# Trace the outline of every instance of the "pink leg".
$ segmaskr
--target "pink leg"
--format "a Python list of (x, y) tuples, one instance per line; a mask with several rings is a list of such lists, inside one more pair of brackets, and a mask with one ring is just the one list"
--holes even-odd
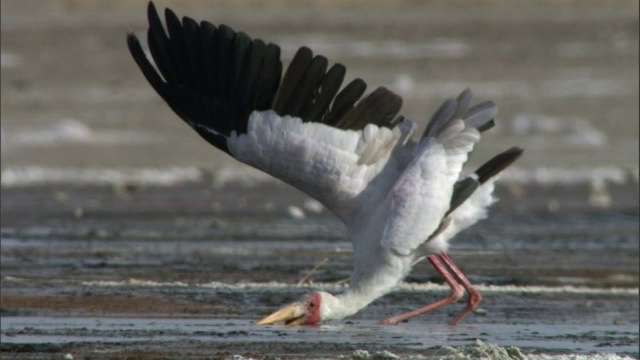
[(387, 318), (380, 321), (380, 324), (396, 324), (414, 317), (437, 309), (447, 305), (458, 301), (463, 296), (464, 292), (463, 287), (459, 285), (444, 266), (443, 266), (435, 255), (428, 255), (428, 259), (436, 270), (442, 275), (444, 279), (451, 288), (452, 292), (450, 296), (446, 298), (421, 308), (408, 312)]
[(481, 301), (482, 297), (478, 290), (474, 287), (458, 267), (457, 267), (446, 253), (442, 253), (438, 255), (441, 259), (451, 271), (466, 290), (468, 294), (468, 299), (467, 306), (453, 319), (448, 323), (451, 325), (455, 325), (462, 320), (465, 316), (476, 308)]

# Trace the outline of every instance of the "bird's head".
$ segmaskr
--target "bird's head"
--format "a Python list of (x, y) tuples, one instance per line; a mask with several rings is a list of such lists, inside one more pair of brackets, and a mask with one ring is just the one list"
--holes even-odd
[(305, 296), (302, 300), (289, 304), (255, 323), (259, 325), (273, 324), (282, 321), (286, 325), (312, 325), (324, 320), (330, 319), (330, 312), (327, 306), (331, 303), (335, 302), (336, 298), (331, 294), (324, 292), (315, 292)]

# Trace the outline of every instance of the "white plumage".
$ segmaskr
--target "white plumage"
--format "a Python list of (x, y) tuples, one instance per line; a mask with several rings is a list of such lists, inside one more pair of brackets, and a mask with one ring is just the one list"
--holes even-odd
[[(240, 161), (268, 173), (313, 196), (346, 223), (352, 222), (354, 217), (363, 216), (360, 212), (370, 210), (359, 197), (374, 178), (384, 171), (381, 178), (370, 191), (368, 202), (374, 204), (380, 201), (406, 165), (407, 149), (401, 149), (402, 127), (390, 129), (368, 124), (364, 130), (342, 130), (320, 123), (303, 123), (301, 119), (288, 116), (280, 117), (272, 111), (251, 113), (246, 134), (232, 134), (227, 141), (230, 154)], [(411, 130), (416, 125), (406, 119), (405, 122), (412, 124)]]
[(354, 270), (349, 289), (339, 296), (317, 291), (263, 319), (258, 324), (284, 321), (288, 324), (308, 324), (350, 316), (399, 285), (415, 263), (426, 256), (453, 289), (450, 297), (412, 312), (385, 319), (382, 323), (396, 323), (456, 301), (461, 297), (463, 287), (470, 293), (468, 305), (451, 323), (457, 323), (476, 306), (481, 297), (446, 254), (449, 239), (486, 216), (486, 208), (494, 201), (492, 193), (497, 175), (520, 156), (522, 149), (512, 148), (493, 158), (469, 176), (461, 177), (463, 167), (483, 131), (492, 127), (497, 107), (490, 101), (471, 107), (472, 92), (465, 90), (457, 98), (445, 101), (432, 117), (423, 136), (414, 141), (417, 124), (398, 115), (402, 99), (383, 87), (360, 99), (367, 85), (358, 78), (340, 90), (346, 68), (338, 63), (328, 69), (327, 59), (304, 47), (299, 50), (281, 80), (282, 67), (277, 46), (255, 40), (224, 25), (217, 27), (207, 22), (197, 23), (186, 16), (181, 22), (169, 8), (165, 12), (168, 33), (164, 30), (154, 5), (150, 2), (148, 12), (150, 26), (148, 35), (149, 49), (158, 69), (149, 62), (136, 37), (129, 33), (128, 42), (131, 53), (147, 79), (174, 111), (207, 141), (239, 160), (284, 181), (317, 199), (344, 222), (354, 248)]

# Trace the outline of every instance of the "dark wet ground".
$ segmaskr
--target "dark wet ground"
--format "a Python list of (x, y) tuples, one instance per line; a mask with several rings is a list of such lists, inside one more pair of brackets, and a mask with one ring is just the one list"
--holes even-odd
[[(124, 356), (156, 357), (253, 356), (315, 357), (349, 355), (360, 348), (374, 353), (386, 350), (395, 354), (437, 356), (442, 346), (470, 346), (477, 338), (487, 344), (518, 347), (524, 354), (617, 353), (638, 357), (638, 209), (614, 209), (608, 212), (573, 211), (554, 213), (533, 210), (508, 212), (512, 199), (500, 188), (504, 201), (498, 203), (491, 217), (460, 237), (453, 244), (451, 255), (485, 295), (479, 311), (454, 328), (445, 324), (462, 307), (460, 303), (395, 327), (375, 326), (375, 320), (437, 300), (449, 292), (427, 264), (419, 264), (401, 289), (380, 299), (350, 319), (312, 328), (256, 327), (251, 322), (316, 287), (339, 292), (350, 273), (351, 251), (340, 224), (329, 213), (307, 213), (305, 219), (294, 219), (288, 212), (289, 205), (304, 209), (308, 199), (283, 185), (266, 183), (257, 188), (234, 186), (216, 189), (203, 182), (171, 187), (85, 187), (61, 186), (2, 190), (2, 354), (44, 358), (62, 352), (99, 359)], [(311, 276), (311, 284), (297, 285), (310, 269), (327, 257), (329, 261)]]

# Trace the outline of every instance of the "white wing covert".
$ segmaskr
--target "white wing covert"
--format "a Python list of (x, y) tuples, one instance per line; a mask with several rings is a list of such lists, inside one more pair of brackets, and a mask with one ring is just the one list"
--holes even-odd
[[(395, 179), (405, 165), (400, 155), (393, 158), (394, 154), (403, 153), (412, 149), (403, 147), (403, 141), (415, 128), (415, 124), (407, 120), (392, 129), (369, 124), (363, 130), (342, 130), (319, 123), (304, 123), (300, 118), (280, 117), (272, 111), (253, 112), (250, 117), (247, 133), (238, 135), (233, 134), (227, 141), (230, 153), (237, 159), (272, 175), (284, 181), (317, 199), (347, 223), (360, 208), (359, 203), (356, 198), (363, 193), (373, 179), (384, 170), (386, 178)], [(383, 198), (387, 191), (382, 191), (371, 195)]]

